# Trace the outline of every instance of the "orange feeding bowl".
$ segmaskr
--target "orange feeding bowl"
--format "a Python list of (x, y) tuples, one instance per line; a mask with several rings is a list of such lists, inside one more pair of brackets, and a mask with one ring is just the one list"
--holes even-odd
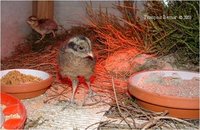
[(11, 69), (7, 70), (4, 70), (0, 71), (0, 78), (1, 78), (9, 72), (15, 70), (16, 70), (23, 74), (30, 75), (37, 77), (43, 80), (39, 81), (40, 82), (32, 82), (20, 84), (14, 85), (9, 85), (1, 84), (1, 91), (5, 93), (8, 93), (20, 99), (24, 99), (31, 98), (38, 96), (44, 93), (50, 86), (53, 81), (52, 75), (43, 71), (30, 69)]
[(19, 118), (12, 118), (5, 121), (2, 126), (6, 129), (23, 129), (24, 125), (25, 122), (27, 117), (26, 112), (26, 110), (22, 103), (21, 104), (20, 100), (8, 94), (1, 93), (1, 98), (0, 96), (1, 101), (1, 105), (5, 105), (6, 107), (3, 111), (3, 115), (6, 116), (8, 116), (12, 114), (18, 114), (19, 116)]
[(129, 78), (129, 87), (128, 87), (130, 94), (136, 97), (136, 101), (138, 105), (142, 107), (151, 111), (161, 112), (166, 111), (168, 111), (169, 115), (172, 116), (180, 118), (198, 119), (199, 117), (199, 74), (194, 72), (180, 71), (172, 71), (162, 70), (160, 71), (150, 71), (140, 72), (133, 75)]

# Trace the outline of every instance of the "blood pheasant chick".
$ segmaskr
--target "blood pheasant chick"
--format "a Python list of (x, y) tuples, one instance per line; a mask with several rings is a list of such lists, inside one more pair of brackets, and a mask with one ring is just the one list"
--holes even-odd
[(52, 33), (54, 38), (55, 36), (55, 32), (58, 28), (58, 26), (56, 22), (54, 20), (50, 19), (38, 19), (38, 18), (34, 16), (30, 16), (27, 21), (27, 22), (31, 27), (33, 29), (41, 35), (41, 37), (37, 42), (41, 41), (46, 35), (47, 34), (48, 34)]
[(94, 70), (95, 64), (94, 56), (92, 50), (91, 42), (87, 37), (81, 36), (78, 36), (71, 38), (68, 42), (64, 43), (60, 50), (58, 58), (59, 67), (60, 75), (63, 77), (69, 77), (72, 82), (72, 93), (71, 102), (74, 103), (74, 99), (76, 90), (77, 89), (78, 81), (77, 77), (79, 76), (83, 76), (84, 77), (89, 88), (89, 93), (93, 92), (92, 91), (90, 84), (90, 78), (92, 75)]

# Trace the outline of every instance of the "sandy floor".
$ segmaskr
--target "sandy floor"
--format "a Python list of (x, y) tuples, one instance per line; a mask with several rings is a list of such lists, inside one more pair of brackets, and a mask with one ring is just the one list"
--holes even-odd
[[(27, 110), (27, 121), (25, 125), (25, 128), (41, 129), (63, 129), (72, 130), (77, 129), (79, 130), (86, 129), (88, 126), (101, 121), (105, 112), (106, 111), (111, 107), (102, 103), (100, 103), (93, 105), (89, 106), (69, 105), (68, 102), (64, 101), (60, 102), (52, 102), (44, 103), (44, 102), (47, 98), (47, 94), (44, 94), (40, 96), (35, 98), (24, 100), (22, 101), (25, 106)], [(94, 129), (98, 127), (98, 124), (91, 126), (90, 129)]]

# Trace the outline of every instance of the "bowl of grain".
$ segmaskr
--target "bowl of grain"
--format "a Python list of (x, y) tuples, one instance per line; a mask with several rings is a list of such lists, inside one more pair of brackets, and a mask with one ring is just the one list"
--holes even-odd
[(11, 94), (12, 95), (20, 99), (24, 99), (31, 98), (38, 96), (44, 93), (50, 86), (53, 80), (52, 75), (46, 72), (38, 70), (28, 69), (11, 69), (7, 70), (1, 70), (0, 72), (1, 90), (2, 92)]
[(168, 111), (168, 115), (170, 116), (187, 119), (187, 118), (192, 119), (198, 119), (199, 117), (199, 73), (194, 72), (182, 71), (173, 71), (163, 70), (160, 70), (156, 71), (146, 71), (137, 73), (133, 75), (129, 78), (129, 84), (128, 89), (131, 95), (135, 97), (136, 99), (137, 104), (145, 109), (146, 109), (151, 111), (160, 112)]

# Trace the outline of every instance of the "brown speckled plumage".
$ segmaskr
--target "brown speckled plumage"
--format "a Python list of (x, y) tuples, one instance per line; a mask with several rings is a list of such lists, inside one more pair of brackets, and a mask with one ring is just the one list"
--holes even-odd
[(45, 36), (47, 34), (48, 34), (52, 33), (55, 38), (55, 32), (58, 28), (58, 26), (56, 22), (54, 20), (50, 19), (38, 19), (38, 18), (34, 16), (30, 16), (27, 21), (27, 22), (31, 27), (33, 29), (37, 32), (42, 36), (37, 42), (41, 41)]
[(59, 52), (58, 60), (59, 66), (60, 75), (63, 77), (67, 77), (71, 79), (73, 91), (71, 101), (74, 102), (74, 97), (78, 83), (78, 79), (77, 78), (78, 76), (82, 76), (84, 77), (89, 88), (89, 91), (92, 92), (90, 85), (90, 78), (94, 72), (95, 62), (92, 51), (91, 43), (89, 39), (87, 37), (81, 36), (77, 36), (72, 38), (68, 41), (69, 42), (64, 43)]
[(94, 59), (92, 59), (88, 57), (83, 58), (75, 55), (70, 52), (64, 52), (60, 51), (59, 56), (59, 61), (60, 73), (62, 77), (70, 77), (72, 79), (76, 79), (78, 75), (79, 76), (84, 76), (87, 81), (89, 81), (89, 79), (93, 73), (95, 63)]

